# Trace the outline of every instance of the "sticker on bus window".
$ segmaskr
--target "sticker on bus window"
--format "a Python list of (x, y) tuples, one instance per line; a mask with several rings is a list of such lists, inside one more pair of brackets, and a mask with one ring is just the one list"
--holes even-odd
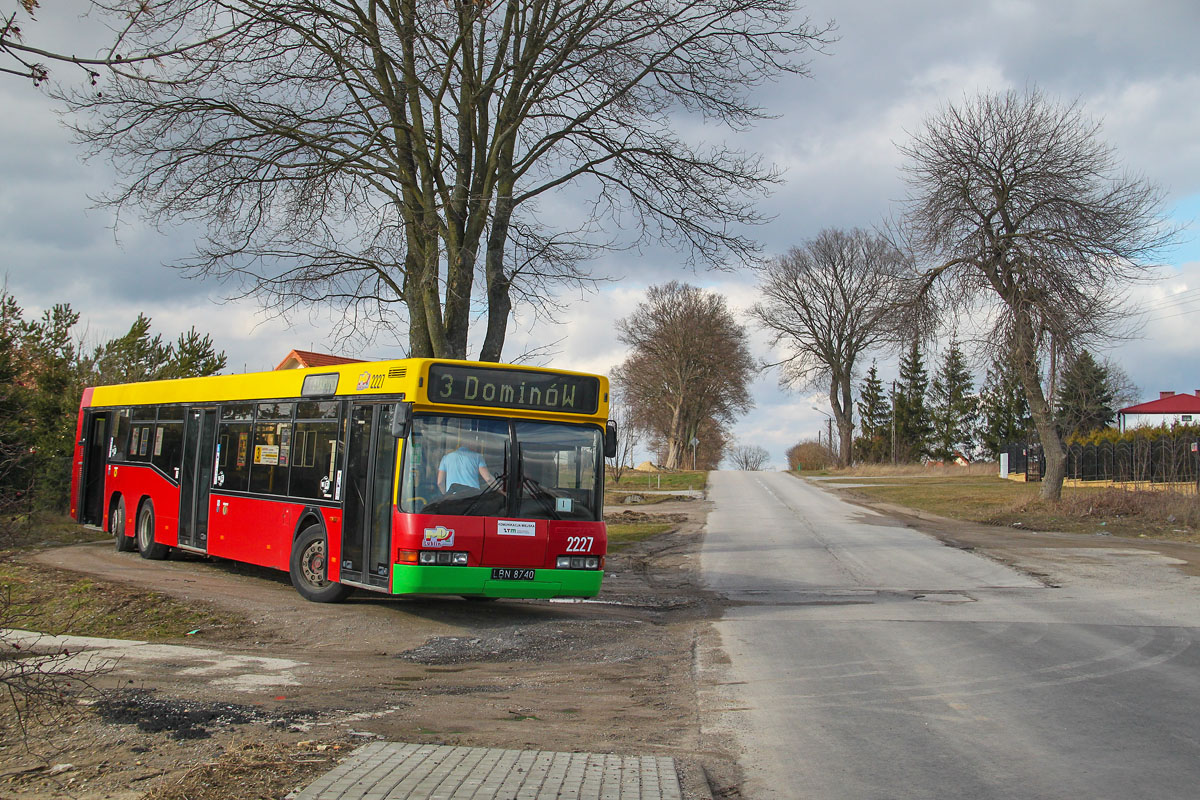
[(279, 461), (279, 446), (275, 445), (256, 445), (254, 453), (254, 464), (259, 465), (278, 465)]
[(162, 454), (162, 448), (164, 436), (164, 428), (158, 427), (154, 448), (154, 456), (159, 458)]
[(248, 433), (240, 433), (238, 436), (238, 449), (236, 465), (239, 469), (246, 465), (246, 461), (248, 445)]
[(555, 500), (556, 512), (561, 513), (568, 513), (572, 511), (572, 504), (573, 506), (572, 498), (568, 497), (557, 497)]
[(132, 432), (130, 451), (130, 455), (136, 455), (138, 450), (140, 432), (140, 428), (135, 427)]

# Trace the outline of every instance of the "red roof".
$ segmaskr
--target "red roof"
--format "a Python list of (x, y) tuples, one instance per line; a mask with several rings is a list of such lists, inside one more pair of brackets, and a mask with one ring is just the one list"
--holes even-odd
[(300, 367), (319, 367), (362, 362), (361, 359), (293, 349), (280, 363), (275, 369), (280, 370), (290, 361), (294, 360), (298, 362)]
[(1200, 396), (1186, 393), (1170, 395), (1122, 409), (1117, 413), (1126, 414), (1200, 414)]

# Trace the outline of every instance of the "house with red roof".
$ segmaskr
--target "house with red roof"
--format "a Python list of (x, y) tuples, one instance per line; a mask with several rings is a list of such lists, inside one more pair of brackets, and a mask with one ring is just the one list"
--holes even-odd
[(351, 363), (361, 363), (363, 359), (353, 358), (293, 349), (275, 369), (277, 370), (332, 366)]
[(1138, 404), (1117, 411), (1119, 429), (1123, 431), (1127, 428), (1169, 426), (1180, 424), (1200, 424), (1200, 389), (1195, 394), (1161, 391), (1159, 399)]

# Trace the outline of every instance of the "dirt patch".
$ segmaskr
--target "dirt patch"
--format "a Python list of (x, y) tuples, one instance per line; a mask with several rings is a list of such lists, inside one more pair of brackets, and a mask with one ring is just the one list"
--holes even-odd
[[(236, 613), (245, 622), (237, 629), (204, 630), (124, 654), (101, 683), (103, 701), (66, 736), (59, 732), (57, 754), (36, 759), (16, 744), (0, 748), (0, 796), (73, 798), (280, 797), (298, 786), (293, 762), (315, 742), (328, 749), (378, 736), (393, 741), (513, 748), (665, 755), (677, 758), (687, 798), (707, 798), (709, 775), (730, 775), (732, 759), (720, 745), (701, 738), (693, 672), (694, 652), (708, 620), (721, 611), (720, 601), (695, 588), (707, 501), (666, 502), (631, 514), (643, 522), (670, 523), (672, 530), (609, 555), (602, 594), (592, 602), (506, 601), (479, 603), (453, 598), (394, 598), (362, 593), (339, 605), (311, 604), (298, 597), (282, 573), (190, 557), (151, 563), (102, 543), (46, 550), (37, 555), (38, 562), (138, 591), (151, 590)], [(225, 781), (216, 765), (240, 753), (265, 765), (259, 772), (278, 776), (247, 794), (234, 767)], [(235, 679), (237, 670), (256, 671), (256, 659), (287, 664), (270, 686)], [(196, 660), (196, 648), (215, 649), (229, 658)], [(70, 763), (73, 769), (50, 776), (38, 765)], [(247, 740), (268, 750), (239, 751)], [(617, 521), (626, 521), (625, 509), (616, 508)], [(319, 751), (326, 761), (339, 751)]]
[(645, 512), (625, 509), (618, 512), (607, 514), (606, 521), (611, 523), (624, 524), (667, 523), (684, 523), (690, 518), (685, 514), (660, 512)]
[(301, 731), (300, 723), (309, 723), (319, 715), (315, 711), (291, 710), (284, 714), (272, 713), (260, 708), (238, 704), (189, 701), (159, 697), (156, 691), (151, 689), (120, 689), (103, 692), (94, 707), (97, 716), (106, 723), (137, 725), (138, 730), (149, 733), (164, 732), (172, 739), (179, 740), (210, 738), (214, 729), (257, 723), (273, 728)]

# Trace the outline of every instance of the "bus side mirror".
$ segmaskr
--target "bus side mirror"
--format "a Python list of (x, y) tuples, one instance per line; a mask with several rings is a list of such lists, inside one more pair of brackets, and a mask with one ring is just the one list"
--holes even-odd
[(604, 445), (604, 456), (607, 458), (615, 458), (617, 455), (618, 442), (616, 425), (612, 420), (608, 420), (606, 427)]
[(403, 438), (407, 436), (412, 419), (412, 414), (413, 404), (410, 402), (397, 402), (394, 407), (394, 412), (391, 421), (390, 432), (393, 437), (398, 438)]

